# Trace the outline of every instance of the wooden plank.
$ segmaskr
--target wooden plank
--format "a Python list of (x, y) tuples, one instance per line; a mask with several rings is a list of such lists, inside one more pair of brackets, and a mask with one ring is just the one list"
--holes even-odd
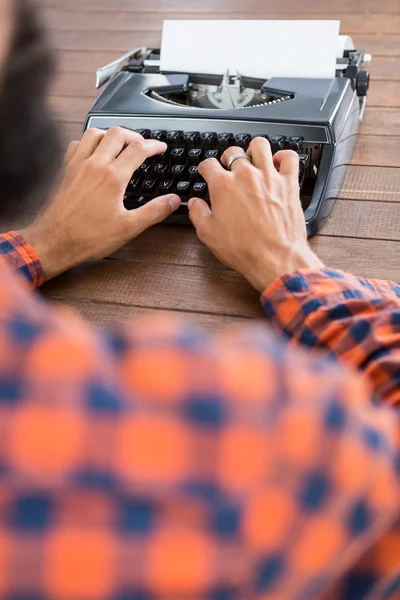
[[(121, 306), (131, 309), (155, 307), (159, 309), (191, 311), (219, 315), (250, 317), (261, 317), (263, 313), (258, 300), (258, 294), (249, 287), (239, 276), (230, 271), (224, 271), (141, 263), (137, 262), (133, 268), (127, 262), (106, 260), (95, 265), (76, 269), (44, 285), (43, 292), (50, 297), (80, 305), (84, 302), (110, 302), (120, 306), (111, 308), (107, 313), (113, 313), (112, 321), (120, 320)], [(400, 243), (373, 240), (319, 237), (311, 241), (312, 247), (327, 265), (345, 270), (364, 277), (399, 279), (398, 257), (400, 250)], [(86, 309), (93, 317), (97, 313), (101, 323), (104, 307), (97, 305)]]
[(373, 36), (369, 35), (357, 35), (352, 38), (357, 48), (361, 48), (375, 56), (400, 57), (400, 36), (396, 35), (380, 35), (378, 34)]
[(75, 96), (88, 98), (94, 101), (99, 92), (95, 87), (95, 77), (94, 73), (91, 78), (85, 73), (59, 73), (56, 77), (51, 87), (50, 94), (53, 95), (57, 95), (65, 97)]
[(133, 306), (125, 306), (120, 304), (92, 302), (90, 301), (52, 298), (48, 297), (55, 306), (67, 307), (84, 318), (101, 327), (118, 325), (143, 317), (157, 315), (162, 313), (175, 318), (183, 319), (199, 329), (213, 333), (228, 325), (237, 325), (243, 323), (248, 323), (248, 319), (237, 317), (228, 317), (221, 315), (188, 313), (180, 311), (161, 311), (153, 309), (144, 309)]
[(77, 268), (43, 285), (45, 293), (62, 298), (113, 302), (119, 304), (144, 308), (151, 308), (220, 314), (228, 316), (257, 317), (262, 314), (258, 295), (242, 277), (230, 270), (200, 268), (153, 263), (135, 262), (134, 269), (129, 262), (107, 259), (95, 264)]
[[(400, 206), (396, 203), (379, 202), (369, 201), (338, 200), (335, 205), (322, 231), (323, 235), (331, 235), (343, 237), (364, 238), (369, 238), (387, 240), (400, 241)], [(385, 257), (381, 256), (380, 267), (384, 265)], [(400, 272), (399, 253), (397, 261), (399, 272)], [(349, 255), (349, 262), (352, 264), (353, 257)]]
[(393, 135), (400, 136), (400, 108), (386, 108), (388, 109), (372, 107), (367, 107), (364, 119), (359, 133), (366, 135)]
[[(201, 243), (192, 227), (160, 225), (148, 230), (112, 255), (119, 260), (130, 262), (164, 263), (173, 265), (190, 266), (202, 266), (208, 269), (226, 270), (227, 268), (218, 261), (208, 249)], [(355, 213), (358, 204), (359, 206), (358, 216), (362, 221), (369, 220), (369, 204), (374, 204), (372, 211), (374, 215), (380, 212), (381, 204), (361, 202), (351, 203), (341, 200), (336, 203), (333, 211), (332, 224), (327, 224), (318, 237), (325, 237), (331, 241), (327, 243), (326, 248), (337, 245), (337, 240), (333, 241), (331, 235), (338, 235), (337, 227), (341, 227), (341, 222), (351, 213)], [(399, 258), (400, 254), (400, 245), (397, 243), (397, 269), (400, 274)], [(358, 246), (360, 236), (354, 231), (353, 242)], [(347, 269), (351, 263), (353, 257), (350, 252), (347, 256)], [(393, 205), (396, 214), (400, 216), (400, 205)], [(394, 224), (390, 233), (399, 236), (400, 232), (396, 233)], [(371, 255), (375, 260), (376, 254), (370, 254), (365, 258), (371, 261)], [(387, 215), (388, 209), (384, 205), (383, 212)], [(325, 254), (323, 258), (329, 258), (329, 254)], [(344, 236), (349, 230), (343, 230)], [(376, 237), (369, 234), (369, 238)], [(349, 242), (344, 246), (348, 248)], [(376, 235), (377, 238), (382, 236)]]
[(399, 141), (398, 137), (390, 136), (364, 135), (360, 135), (358, 139), (357, 146), (352, 160), (352, 164), (363, 165), (379, 166), (400, 167), (400, 160)]
[(115, 253), (112, 257), (129, 262), (137, 261), (144, 262), (153, 262), (185, 266), (201, 266), (208, 269), (228, 270), (210, 251), (198, 238), (193, 227), (187, 226), (158, 225), (146, 231), (138, 237), (127, 244)]
[(387, 279), (396, 281), (400, 281), (400, 270), (399, 266), (400, 246), (400, 242), (394, 242), (348, 238), (337, 238), (317, 236), (311, 240), (311, 247), (329, 267), (341, 269), (363, 277)]
[(50, 96), (50, 102), (51, 106), (58, 120), (66, 122), (75, 123), (82, 125), (87, 114), (92, 104), (92, 100), (85, 97), (76, 97)]
[[(51, 45), (54, 49), (69, 50), (105, 50), (125, 52), (126, 50), (135, 46), (143, 45), (150, 46), (159, 46), (161, 38), (161, 30), (120, 31), (108, 30), (98, 31), (89, 29), (85, 31), (75, 30), (66, 30), (50, 31), (50, 41)], [(356, 46), (364, 49), (369, 52), (378, 56), (400, 56), (400, 36), (394, 35), (387, 36), (369, 35), (357, 35), (353, 39)]]
[(97, 31), (87, 30), (85, 31), (65, 30), (54, 31), (50, 30), (50, 44), (53, 49), (62, 50), (86, 50), (113, 51), (122, 53), (136, 46), (150, 46), (159, 47), (161, 39), (161, 32), (144, 30), (140, 31)]
[[(96, 12), (100, 11), (115, 12), (120, 11), (145, 12), (149, 11), (141, 0), (115, 0), (111, 3), (107, 0), (41, 0), (40, 2), (43, 6), (65, 11), (72, 10)], [(220, 12), (229, 14), (243, 10), (243, 0), (228, 0), (216, 2), (216, 0), (192, 0), (184, 3), (180, 0), (152, 0), (152, 12), (180, 11), (184, 7), (185, 12)], [(335, 15), (348, 14), (360, 14), (361, 19), (363, 14), (374, 13), (392, 13), (398, 16), (398, 0), (348, 0), (335, 0), (334, 9)], [(302, 0), (301, 7), (303, 13), (317, 13), (327, 15), (332, 14), (332, 3), (324, 3), (319, 0)], [(276, 13), (276, 0), (251, 0), (245, 4), (249, 16), (260, 10), (267, 12)], [(299, 12), (299, 0), (287, 0), (279, 5), (280, 12), (285, 14), (292, 15)]]
[[(352, 165), (362, 165), (381, 166), (400, 167), (399, 139), (395, 136), (383, 135), (360, 135), (358, 139), (357, 146), (352, 161)], [(81, 133), (81, 123), (71, 123), (62, 123), (64, 140), (65, 145), (75, 139), (80, 139)]]
[[(167, 10), (162, 12), (148, 11), (83, 12), (65, 11), (50, 8), (43, 12), (44, 20), (48, 27), (54, 30), (89, 30), (128, 31), (133, 32), (145, 30), (149, 31), (153, 30), (157, 31), (161, 30), (164, 19), (174, 20), (187, 19), (217, 19), (224, 16), (215, 7), (206, 13), (191, 11), (189, 3), (185, 3), (178, 12)], [(341, 14), (341, 33), (349, 35), (361, 34), (366, 35), (400, 34), (400, 14), (393, 14), (365, 13), (361, 14)], [(232, 11), (228, 18), (235, 19), (263, 19), (287, 19), (287, 12), (269, 12), (260, 4), (256, 10), (252, 10), (250, 16), (248, 11)], [(308, 13), (301, 11), (290, 15), (290, 19), (299, 20), (305, 19), (309, 20), (330, 19), (334, 20), (338, 18), (338, 13)]]
[(60, 72), (73, 72), (86, 73), (91, 77), (91, 81), (94, 87), (95, 73), (97, 69), (117, 59), (121, 53), (117, 51), (92, 51), (70, 50), (64, 51), (60, 50), (57, 52), (58, 68)]
[(372, 200), (386, 202), (400, 202), (400, 169), (379, 167), (361, 166), (348, 166), (344, 181), (338, 197), (340, 198), (362, 200)]
[(382, 81), (380, 82), (374, 81), (371, 86), (368, 97), (368, 102), (369, 106), (386, 107), (391, 107), (396, 108), (400, 107), (400, 81)]
[(400, 59), (397, 57), (383, 57), (373, 56), (372, 61), (370, 65), (369, 70), (372, 81), (381, 80), (385, 80), (400, 81)]

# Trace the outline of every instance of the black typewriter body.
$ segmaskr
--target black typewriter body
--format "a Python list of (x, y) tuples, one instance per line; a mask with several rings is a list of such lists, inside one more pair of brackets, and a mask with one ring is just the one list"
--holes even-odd
[(302, 203), (309, 236), (316, 234), (328, 216), (337, 197), (346, 169), (351, 160), (364, 110), (369, 80), (367, 72), (362, 69), (364, 53), (356, 50), (346, 52), (333, 79), (310, 79), (272, 78), (267, 81), (251, 79), (228, 73), (223, 77), (192, 74), (160, 73), (158, 64), (159, 50), (143, 50), (132, 57), (128, 64), (113, 76), (90, 110), (83, 129), (93, 127), (105, 129), (116, 125), (141, 132), (144, 137), (154, 137), (168, 143), (168, 150), (164, 155), (147, 160), (133, 176), (127, 189), (124, 201), (126, 207), (132, 209), (163, 193), (175, 192), (182, 197), (182, 205), (167, 221), (173, 223), (188, 223), (187, 200), (193, 196), (201, 196), (208, 200), (207, 186), (196, 170), (200, 161), (211, 156), (218, 158), (228, 146), (240, 146), (245, 150), (253, 137), (262, 136), (269, 138), (273, 152), (289, 148), (299, 152), (301, 171), (299, 179)]

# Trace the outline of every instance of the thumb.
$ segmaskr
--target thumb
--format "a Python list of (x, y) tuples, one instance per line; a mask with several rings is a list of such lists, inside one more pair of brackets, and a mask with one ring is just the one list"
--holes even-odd
[(195, 228), (197, 233), (200, 238), (199, 231), (206, 232), (207, 228), (211, 225), (209, 219), (212, 215), (209, 205), (203, 200), (199, 198), (191, 198), (188, 203), (189, 213), (189, 217)]
[(80, 142), (78, 141), (71, 141), (67, 149), (66, 153), (64, 157), (64, 165), (67, 165), (72, 159), (78, 147)]
[(142, 232), (154, 224), (161, 222), (169, 216), (180, 206), (181, 201), (179, 197), (175, 195), (166, 195), (155, 198), (142, 206), (134, 210), (128, 212), (132, 219), (133, 226), (135, 230), (136, 235)]

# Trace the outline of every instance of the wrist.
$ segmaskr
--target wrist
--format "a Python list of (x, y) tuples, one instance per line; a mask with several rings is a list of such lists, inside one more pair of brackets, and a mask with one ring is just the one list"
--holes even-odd
[(297, 247), (293, 246), (285, 249), (278, 253), (266, 252), (253, 263), (255, 267), (247, 277), (250, 283), (261, 293), (277, 279), (301, 269), (312, 268), (316, 269), (323, 268), (325, 265), (306, 243), (306, 246)]
[(35, 224), (32, 224), (23, 229), (18, 232), (31, 247), (32, 247), (39, 259), (44, 273), (45, 280), (49, 280), (63, 272), (66, 269), (62, 265), (58, 257), (58, 251), (54, 243), (51, 242), (51, 236), (39, 231)]

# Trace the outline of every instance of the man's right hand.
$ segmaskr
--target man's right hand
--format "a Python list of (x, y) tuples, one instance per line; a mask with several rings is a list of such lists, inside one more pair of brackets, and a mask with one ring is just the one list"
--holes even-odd
[[(199, 171), (208, 184), (211, 200), (211, 210), (204, 200), (195, 197), (189, 202), (190, 216), (199, 237), (223, 263), (244, 275), (254, 287), (261, 292), (277, 278), (301, 268), (310, 267), (320, 268), (324, 265), (308, 246), (304, 217), (300, 201), (298, 177), (299, 163), (298, 155), (292, 151), (282, 151), (272, 156), (270, 144), (263, 138), (255, 138), (247, 149), (253, 164), (242, 158), (233, 163), (232, 172), (226, 171), (216, 159), (209, 159), (200, 164)], [(227, 150), (220, 161), (226, 166), (230, 157), (244, 150), (234, 147)]]
[(102, 258), (110, 254), (152, 225), (163, 220), (180, 206), (180, 198), (174, 194), (154, 199), (136, 210), (128, 211), (123, 204), (124, 192), (133, 173), (147, 158), (166, 151), (166, 144), (155, 140), (146, 140), (136, 132), (114, 126), (106, 132), (98, 129), (87, 129), (80, 142), (71, 142), (65, 160), (65, 172), (60, 186), (54, 197), (37, 218), (33, 224), (20, 232), (26, 241), (33, 247), (42, 263), (46, 280), (78, 264)]

